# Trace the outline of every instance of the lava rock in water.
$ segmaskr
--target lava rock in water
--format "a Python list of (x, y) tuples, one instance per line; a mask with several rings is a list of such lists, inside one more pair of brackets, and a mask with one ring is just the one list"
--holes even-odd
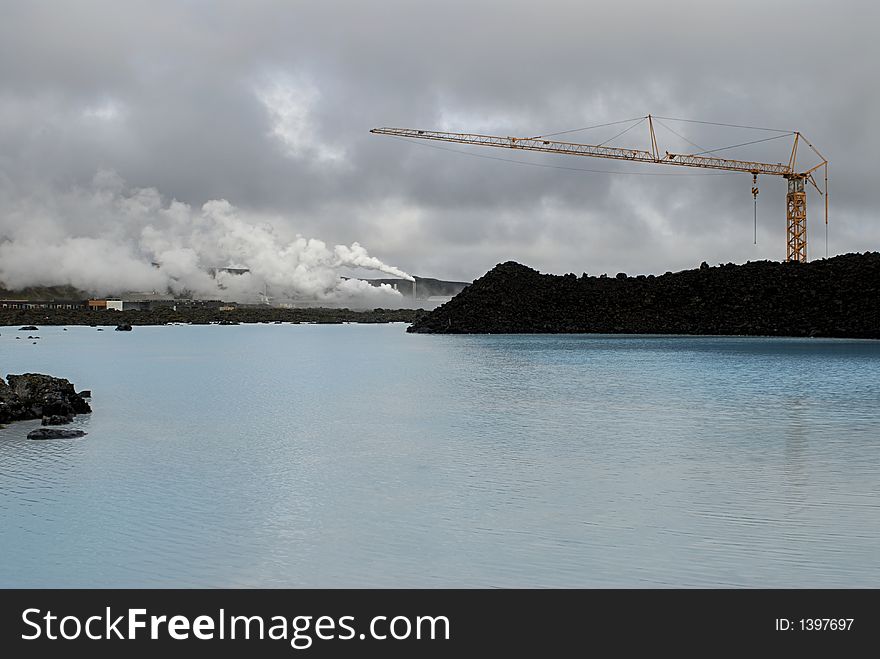
[(91, 409), (88, 403), (76, 393), (73, 386), (68, 380), (41, 374), (28, 373), (20, 375), (7, 375), (7, 382), (0, 378), (0, 424), (18, 420), (39, 419), (45, 416), (62, 416), (90, 413)]
[(19, 328), (19, 331), (38, 331), (38, 327), (31, 325), (27, 325), (29, 326), (24, 326)]
[(74, 418), (74, 414), (69, 414), (65, 415), (58, 415), (42, 416), (42, 426), (57, 425), (61, 425), (66, 424), (72, 422)]
[(54, 428), (39, 428), (28, 433), (27, 438), (34, 440), (61, 439), (84, 437), (87, 433), (81, 430), (74, 430)]
[(76, 394), (82, 398), (90, 398), (92, 397), (91, 390), (83, 390)]
[(132, 326), (130, 324), (124, 323), (116, 326), (115, 331), (130, 331), (132, 330)]
[(806, 263), (762, 261), (709, 267), (705, 262), (700, 268), (652, 277), (586, 277), (546, 275), (514, 262), (501, 263), (445, 304), (414, 322), (407, 331), (417, 333), (602, 333), (842, 337), (880, 339), (880, 252), (848, 254)]

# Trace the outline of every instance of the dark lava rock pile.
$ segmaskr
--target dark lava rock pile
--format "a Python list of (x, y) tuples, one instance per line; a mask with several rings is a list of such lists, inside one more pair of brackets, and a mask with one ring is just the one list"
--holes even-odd
[(73, 430), (54, 428), (39, 428), (28, 433), (27, 438), (34, 440), (61, 439), (78, 438), (86, 435), (87, 433), (81, 430)]
[(407, 331), (419, 333), (630, 333), (844, 337), (880, 339), (880, 254), (848, 254), (808, 263), (752, 262), (742, 265), (728, 264), (710, 268), (705, 262), (700, 268), (657, 276), (629, 277), (620, 272), (616, 277), (564, 276), (545, 275), (515, 262), (501, 263), (450, 301), (415, 322)]
[(68, 380), (40, 374), (27, 373), (22, 375), (7, 375), (7, 383), (0, 377), (0, 424), (21, 420), (43, 419), (43, 425), (61, 424), (70, 422), (76, 414), (90, 413), (91, 409), (85, 395), (76, 393), (73, 386)]

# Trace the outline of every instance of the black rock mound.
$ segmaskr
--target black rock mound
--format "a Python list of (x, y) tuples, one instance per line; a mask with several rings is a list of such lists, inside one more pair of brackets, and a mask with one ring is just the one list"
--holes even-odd
[(90, 413), (91, 408), (84, 398), (75, 392), (74, 387), (68, 380), (41, 374), (28, 373), (20, 375), (7, 375), (7, 382), (0, 378), (0, 424), (21, 420), (48, 418), (49, 422), (70, 417), (77, 414)]
[(703, 264), (700, 268), (662, 275), (601, 277), (543, 274), (514, 262), (501, 263), (450, 301), (413, 323), (407, 331), (418, 333), (623, 333), (794, 336), (880, 338), (880, 254), (848, 254), (808, 263), (752, 262), (742, 265), (729, 264), (713, 267)]
[(28, 433), (27, 438), (34, 440), (59, 439), (78, 438), (88, 434), (81, 430), (74, 430), (54, 428), (39, 428)]

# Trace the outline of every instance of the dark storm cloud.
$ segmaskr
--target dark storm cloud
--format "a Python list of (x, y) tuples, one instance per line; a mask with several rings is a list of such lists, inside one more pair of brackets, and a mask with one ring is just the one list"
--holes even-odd
[[(383, 125), (530, 135), (653, 114), (802, 130), (832, 162), (831, 253), (879, 248), (880, 235), (871, 204), (877, 139), (870, 126), (880, 107), (872, 66), (879, 56), (873, 35), (879, 12), (872, 3), (737, 2), (591, 3), (557, 0), (542, 2), (383, 2), (5, 2), (0, 27), (0, 196), (3, 231), (46, 209), (76, 186), (88, 186), (98, 170), (113, 170), (131, 187), (150, 188), (195, 207), (220, 198), (287, 231), (347, 244), (360, 240), (374, 255), (420, 275), (472, 279), (500, 260), (515, 259), (549, 272), (660, 272), (700, 263), (784, 257), (784, 195), (782, 181), (761, 180), (759, 245), (752, 245), (751, 177), (620, 175), (519, 165), (371, 135), (368, 129)], [(450, 146), (453, 150), (550, 166), (656, 174), (703, 174), (688, 170)], [(667, 126), (710, 149), (766, 135), (666, 121)], [(810, 196), (811, 256), (824, 253), (819, 196)], [(788, 158), (781, 140), (729, 153), (730, 157)], [(64, 228), (72, 235), (93, 235), (97, 230), (82, 213), (72, 213)], [(573, 140), (603, 141), (620, 130), (613, 127), (570, 135)], [(613, 143), (646, 147), (646, 133), (641, 125)], [(662, 126), (657, 133), (671, 151), (692, 148)]]

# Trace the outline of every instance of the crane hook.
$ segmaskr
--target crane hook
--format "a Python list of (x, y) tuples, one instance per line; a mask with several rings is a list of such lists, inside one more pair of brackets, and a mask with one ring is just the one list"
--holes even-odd
[(759, 191), (757, 183), (757, 174), (753, 172), (753, 185), (751, 191), (753, 195), (754, 207), (754, 244), (757, 245), (757, 198)]

